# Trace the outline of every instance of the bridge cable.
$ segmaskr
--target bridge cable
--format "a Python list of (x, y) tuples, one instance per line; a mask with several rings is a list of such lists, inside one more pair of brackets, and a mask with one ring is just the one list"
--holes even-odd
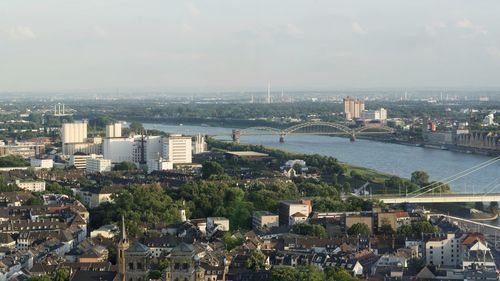
[[(416, 195), (413, 197), (417, 197), (445, 185), (455, 181), (466, 176), (484, 168), (493, 164), (499, 161), (500, 161), (500, 156), (495, 158), (494, 158), (472, 167), (454, 175), (443, 179), (441, 180), (423, 187), (415, 191), (408, 193), (408, 195)], [(416, 193), (430, 187), (433, 187), (421, 193)], [(436, 186), (436, 182), (441, 183), (437, 185)]]
[(486, 195), (488, 194), (499, 186), (500, 186), (500, 184), (495, 184), (500, 178), (500, 177), (498, 177), (495, 179), (489, 184), (485, 187), (485, 189), (489, 187), (490, 186), (494, 186), (488, 190), (488, 191), (483, 194)]
[[(475, 172), (498, 161), (497, 159), (496, 161), (475, 169), (471, 171), (466, 173), (446, 182), (443, 182), (437, 185), (438, 186), (433, 186), (433, 184), (427, 187), (433, 187), (421, 193), (419, 193), (413, 196), (413, 197), (417, 197), (423, 195), (432, 191), (438, 188), (455, 181), (466, 176)], [(435, 182), (434, 184), (436, 184)]]
[[(448, 177), (442, 179), (437, 181), (438, 182), (447, 182), (459, 176), (464, 173), (466, 173), (477, 168), (484, 166), (484, 167), (489, 164), (491, 163), (491, 164), (499, 160), (500, 160), (500, 156), (488, 160), (465, 170)], [(424, 186), (416, 190), (409, 193), (408, 194), (418, 193), (421, 190), (430, 187), (431, 187), (435, 184), (430, 184), (426, 186)]]

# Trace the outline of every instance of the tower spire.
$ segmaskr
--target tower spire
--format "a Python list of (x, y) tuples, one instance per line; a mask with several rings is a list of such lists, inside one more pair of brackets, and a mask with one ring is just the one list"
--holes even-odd
[(122, 214), (122, 240), (126, 240), (127, 238), (126, 230), (125, 225), (124, 217)]
[(119, 281), (125, 281), (126, 269), (125, 252), (129, 246), (129, 242), (127, 238), (127, 234), (126, 232), (124, 216), (122, 214), (121, 238), (117, 246), (117, 261), (118, 269)]

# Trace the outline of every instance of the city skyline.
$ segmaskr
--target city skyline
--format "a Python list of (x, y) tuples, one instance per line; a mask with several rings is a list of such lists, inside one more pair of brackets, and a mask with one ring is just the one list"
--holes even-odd
[(500, 27), (496, 23), (497, 2), (485, 1), (478, 5), (465, 1), (418, 1), (388, 1), (373, 3), (362, 1), (314, 1), (310, 2), (290, 1), (262, 1), (247, 3), (240, 1), (221, 1), (215, 4), (204, 1), (182, 1), (174, 3), (151, 1), (146, 4), (130, 1), (90, 1), (70, 3), (56, 0), (41, 2), (35, 1), (0, 3), (0, 55), (3, 62), (0, 68), (0, 93), (10, 92), (77, 91), (93, 90), (107, 92), (157, 90), (175, 92), (248, 91), (264, 90), (268, 81), (284, 90), (308, 90), (433, 87), (452, 88), (499, 88), (500, 84), (495, 75), (500, 68)]

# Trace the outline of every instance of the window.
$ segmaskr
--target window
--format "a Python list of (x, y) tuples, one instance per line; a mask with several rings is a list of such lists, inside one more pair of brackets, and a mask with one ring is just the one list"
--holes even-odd
[(143, 268), (142, 263), (138, 262), (140, 263), (137, 263), (137, 268), (138, 270), (142, 270)]
[(129, 270), (133, 270), (133, 263), (129, 263)]

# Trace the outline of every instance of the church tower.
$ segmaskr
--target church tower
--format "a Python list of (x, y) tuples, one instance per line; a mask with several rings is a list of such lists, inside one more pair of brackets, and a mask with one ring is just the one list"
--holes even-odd
[(125, 226), (124, 218), (122, 215), (122, 221), (121, 238), (118, 244), (117, 249), (117, 254), (118, 276), (118, 280), (120, 281), (124, 281), (126, 280), (125, 275), (126, 269), (125, 252), (129, 247), (129, 241), (127, 237)]

